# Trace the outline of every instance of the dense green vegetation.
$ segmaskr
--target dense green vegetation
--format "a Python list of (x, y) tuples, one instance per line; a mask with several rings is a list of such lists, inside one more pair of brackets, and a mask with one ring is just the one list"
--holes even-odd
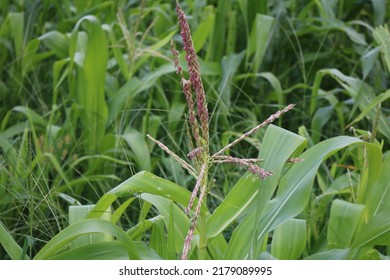
[[(274, 174), (261, 179), (235, 164), (213, 164), (208, 170), (207, 198), (203, 202), (188, 257), (193, 259), (388, 259), (390, 255), (390, 108), (390, 33), (387, 24), (390, 9), (385, 0), (310, 0), (306, 1), (290, 0), (185, 0), (180, 3), (187, 16), (200, 66), (207, 101), (210, 154), (215, 153), (290, 103), (297, 105), (270, 125), (258, 131), (223, 153), (232, 157), (261, 159), (260, 166)], [(0, 259), (179, 259), (195, 212), (185, 213), (196, 179), (146, 135), (161, 142), (191, 165), (187, 155), (192, 149), (187, 137), (188, 108), (171, 51), (170, 40), (175, 42), (184, 74), (188, 76), (174, 1), (119, 0), (115, 1), (92, 0), (88, 1), (3, 0), (0, 6)], [(195, 160), (196, 174), (200, 173), (200, 164)], [(300, 162), (290, 162), (290, 158), (300, 158)]]

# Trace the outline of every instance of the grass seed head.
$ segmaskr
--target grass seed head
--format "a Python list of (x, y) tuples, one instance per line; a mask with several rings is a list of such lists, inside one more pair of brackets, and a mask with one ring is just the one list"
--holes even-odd
[(188, 65), (189, 79), (194, 90), (196, 94), (196, 100), (198, 112), (199, 119), (201, 124), (202, 136), (208, 145), (209, 137), (209, 130), (208, 123), (209, 119), (208, 110), (206, 102), (206, 97), (203, 85), (201, 78), (200, 67), (194, 48), (189, 25), (185, 15), (177, 0), (176, 5), (176, 10), (178, 17), (180, 28), (180, 34), (182, 38), (183, 44), (183, 48), (186, 54), (185, 58)]

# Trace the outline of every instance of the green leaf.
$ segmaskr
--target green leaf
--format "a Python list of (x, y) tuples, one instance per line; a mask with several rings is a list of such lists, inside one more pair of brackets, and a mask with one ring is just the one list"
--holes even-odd
[(375, 249), (369, 248), (362, 248), (354, 257), (354, 259), (361, 260), (381, 260), (382, 258), (381, 254)]
[(380, 49), (379, 47), (373, 49), (368, 51), (362, 56), (361, 61), (363, 73), (363, 79), (366, 79), (369, 74), (373, 68), (377, 60)]
[[(174, 209), (174, 205), (172, 201), (169, 201), (169, 221), (167, 227), (168, 231), (167, 232), (167, 257), (166, 259), (172, 260), (177, 259), (175, 244), (177, 239), (176, 237), (175, 230), (176, 225)], [(182, 243), (180, 243), (179, 246), (179, 250), (180, 250)], [(184, 224), (184, 228), (186, 228), (186, 224)]]
[(68, 37), (57, 31), (51, 31), (41, 36), (37, 39), (42, 40), (42, 41), (46, 47), (53, 51), (58, 57), (63, 59), (64, 58), (68, 57), (69, 51), (68, 53), (69, 47), (69, 41)]
[[(82, 108), (82, 114), (81, 121), (83, 125), (83, 142), (85, 149), (91, 153), (98, 151), (100, 144), (103, 140), (105, 133), (106, 124), (108, 117), (108, 110), (105, 98), (105, 79), (108, 56), (108, 45), (105, 33), (98, 19), (93, 16), (85, 16), (78, 21), (72, 32), (70, 40), (70, 67), (69, 67), (71, 90), (78, 103)], [(86, 33), (80, 32), (82, 23), (85, 23)], [(73, 77), (74, 70), (76, 70), (76, 75)]]
[(267, 80), (274, 90), (278, 104), (281, 105), (285, 104), (284, 98), (283, 91), (281, 84), (279, 80), (273, 73), (269, 72), (263, 72), (255, 75), (258, 77), (259, 77), (263, 78)]
[[(162, 38), (158, 39), (156, 43), (149, 47), (148, 48), (148, 52), (144, 52), (142, 56), (136, 61), (134, 66), (132, 68), (133, 73), (130, 74), (132, 74), (140, 68), (145, 64), (149, 58), (149, 56), (157, 56), (153, 53), (169, 43), (173, 35), (177, 33), (176, 29), (174, 30), (173, 30), (167, 34)], [(173, 63), (168, 63), (162, 66), (162, 67), (166, 66), (170, 66), (174, 67), (171, 69), (175, 69)], [(150, 84), (149, 87), (154, 86), (153, 82), (151, 86)], [(156, 55), (160, 57), (160, 54)]]
[(20, 145), (18, 153), (18, 156), (15, 168), (16, 170), (16, 174), (22, 178), (24, 179), (28, 176), (25, 171), (26, 171), (26, 167), (29, 163), (29, 141), (30, 141), (28, 128), (26, 128), (23, 134)]
[(46, 127), (47, 123), (47, 121), (40, 115), (33, 110), (27, 107), (23, 106), (17, 106), (13, 108), (13, 111), (18, 112), (26, 116), (28, 120), (32, 122), (32, 124), (41, 125), (39, 126)]
[(15, 241), (10, 234), (1, 221), (0, 222), (0, 243), (12, 260), (18, 260), (22, 259), (26, 260), (30, 258), (27, 255), (23, 254), (23, 250), (22, 249)]
[(272, 28), (274, 24), (275, 19), (272, 17), (267, 15), (257, 14), (252, 28), (250, 36), (250, 40), (247, 52), (247, 56), (246, 60), (248, 64), (248, 62), (253, 53), (254, 54), (253, 61), (253, 73), (257, 73), (263, 60), (267, 47), (272, 34)]
[(63, 180), (65, 183), (66, 187), (70, 190), (72, 190), (71, 184), (70, 183), (66, 175), (57, 158), (51, 153), (43, 153), (41, 158), (36, 158), (34, 162), (36, 164), (38, 164), (38, 161), (43, 158), (47, 158), (51, 161), (50, 162), (58, 174), (56, 180), (59, 180), (55, 183), (58, 183)]
[(83, 235), (97, 232), (108, 233), (113, 235), (123, 244), (130, 259), (141, 259), (137, 251), (134, 243), (130, 237), (120, 228), (114, 225), (110, 222), (104, 220), (94, 219), (88, 219), (76, 223), (69, 226), (60, 232), (55, 236), (35, 255), (34, 259), (38, 260), (41, 259), (49, 259), (54, 257), (63, 247), (76, 238)]
[[(65, 81), (68, 74), (68, 68), (66, 68), (67, 65), (69, 61), (69, 59), (65, 59), (57, 61), (53, 64), (52, 70), (53, 76), (53, 104), (56, 105), (57, 103), (58, 94), (59, 90), (61, 84)], [(62, 73), (63, 68), (65, 68), (65, 69)]]
[(380, 213), (370, 219), (366, 224), (361, 227), (354, 240), (351, 246), (352, 248), (356, 248), (372, 246), (379, 245), (390, 246), (390, 215), (387, 213)]
[(390, 90), (387, 91), (377, 96), (362, 110), (358, 117), (356, 117), (349, 125), (348, 123), (348, 127), (352, 126), (354, 123), (358, 122), (364, 118), (367, 117), (368, 113), (369, 113), (375, 108), (377, 108), (378, 104), (380, 104), (384, 102), (386, 100), (390, 98)]
[(383, 25), (376, 28), (372, 34), (376, 42), (380, 45), (381, 51), (383, 55), (383, 58), (387, 67), (388, 72), (390, 73), (390, 33), (387, 25)]
[(75, 248), (62, 253), (56, 255), (49, 259), (56, 260), (128, 260), (129, 257), (126, 249), (121, 242), (117, 241), (105, 241), (98, 243), (90, 244)]
[(214, 13), (210, 13), (199, 25), (194, 32), (192, 36), (195, 51), (198, 52), (202, 49), (208, 37), (212, 34), (212, 30), (214, 29), (215, 15)]
[[(166, 180), (153, 174), (148, 172), (143, 171), (136, 174), (113, 189), (104, 195), (101, 199), (102, 206), (107, 206), (103, 209), (99, 206), (100, 199), (95, 209), (96, 210), (103, 211), (109, 206), (105, 203), (106, 201), (105, 196), (107, 195), (108, 202), (117, 197), (127, 197), (131, 195), (135, 195), (145, 193), (153, 194), (159, 196), (167, 198), (181, 204), (184, 208), (187, 207), (191, 194), (191, 192), (176, 184), (168, 180)], [(208, 210), (203, 204), (201, 210), (202, 212)], [(196, 204), (197, 200), (193, 203)]]
[(159, 196), (143, 193), (145, 194), (141, 194), (141, 198), (147, 201), (152, 204), (157, 208), (160, 215), (164, 217), (164, 222), (165, 226), (168, 230), (168, 237), (166, 251), (166, 259), (176, 259), (181, 252), (182, 251), (185, 237), (186, 237), (190, 222), (188, 218), (182, 210), (170, 200), (166, 198)]
[(224, 234), (219, 234), (218, 236), (212, 239), (207, 241), (208, 242), (207, 247), (207, 251), (210, 253), (211, 259), (216, 260), (221, 260), (223, 259), (226, 252), (227, 247), (227, 243), (223, 235)]
[(134, 154), (133, 158), (136, 162), (139, 167), (144, 170), (149, 171), (151, 170), (151, 166), (150, 153), (144, 137), (137, 130), (130, 128), (126, 130), (126, 131), (122, 136), (123, 140), (124, 139), (131, 149), (133, 156)]
[[(118, 222), (122, 215), (126, 210), (129, 205), (135, 200), (135, 197), (131, 197), (124, 202), (116, 209), (112, 215), (112, 221), (115, 225)], [(131, 236), (133, 240), (135, 237)]]
[[(182, 117), (186, 106), (184, 103), (180, 102), (173, 102), (170, 109), (168, 113), (168, 127), (169, 131), (176, 131), (178, 126), (182, 120)], [(153, 121), (153, 120), (154, 119), (150, 120)], [(159, 124), (159, 122), (156, 123)], [(156, 120), (155, 118), (154, 121)]]
[[(116, 241), (106, 241), (98, 243), (92, 244), (87, 245), (73, 249), (57, 255), (50, 259), (55, 260), (128, 260), (128, 255), (126, 249), (120, 241), (114, 240)], [(159, 260), (160, 258), (157, 253), (143, 242), (134, 242), (136, 249), (140, 256), (141, 260)]]
[(386, 0), (371, 0), (374, 9), (374, 13), (375, 25), (383, 24), (385, 20), (386, 16), (386, 10), (387, 12), (386, 5)]
[(390, 210), (390, 171), (389, 173), (390, 167), (390, 156), (387, 156), (383, 162), (381, 172), (376, 183), (372, 187), (369, 193), (369, 197), (367, 203), (368, 210), (369, 216), (374, 216), (380, 213), (388, 213)]
[(108, 100), (109, 112), (109, 118), (108, 116), (109, 121), (115, 121), (117, 117), (121, 112), (123, 108), (132, 105), (132, 101), (135, 96), (141, 88), (143, 84), (138, 78), (134, 77), (129, 81), (124, 84), (116, 93), (110, 96)]
[(271, 245), (271, 254), (278, 259), (289, 260), (299, 259), (298, 258), (302, 253), (306, 246), (306, 221), (304, 220), (292, 219), (288, 220), (276, 228), (273, 237)]
[(380, 145), (373, 143), (365, 143), (364, 150), (364, 156), (363, 160), (364, 160), (359, 182), (358, 188), (356, 196), (356, 202), (362, 204), (368, 204), (369, 200), (369, 195), (373, 190), (374, 185), (378, 179), (380, 173), (382, 168), (382, 153)]
[(344, 32), (345, 32), (352, 42), (353, 42), (360, 45), (367, 45), (367, 43), (363, 34), (358, 32), (354, 29), (350, 27), (343, 24), (344, 25), (340, 25), (339, 29)]
[(155, 250), (159, 255), (161, 257), (166, 260), (167, 250), (167, 243), (165, 239), (165, 235), (164, 224), (163, 219), (159, 219), (153, 225), (149, 244), (151, 248)]
[[(130, 75), (127, 63), (124, 56), (119, 48), (112, 48), (112, 51), (114, 55), (117, 65), (118, 65), (123, 77), (124, 77), (127, 82), (131, 77), (130, 76)], [(107, 32), (110, 42), (111, 46), (115, 46), (119, 44), (117, 39), (116, 38), (115, 33), (111, 25), (105, 24), (101, 27)]]
[[(329, 75), (335, 79), (347, 92), (355, 102), (355, 106), (357, 106), (363, 113), (369, 105), (370, 106), (375, 98), (375, 93), (372, 87), (360, 80), (356, 78), (350, 77), (345, 75), (336, 69), (324, 69), (317, 72), (313, 87), (313, 92), (311, 100), (310, 111), (311, 116), (315, 112), (317, 104), (321, 81), (325, 75)], [(379, 117), (378, 129), (386, 138), (390, 139), (390, 121), (381, 114)], [(376, 121), (377, 116), (377, 112), (372, 110), (366, 113), (365, 117), (372, 122)]]
[(332, 115), (333, 111), (333, 106), (326, 106), (328, 107), (323, 107), (318, 109), (314, 115), (312, 119), (311, 126), (312, 134), (312, 138), (314, 143), (318, 143), (322, 135), (322, 129), (330, 119)]
[(139, 255), (140, 255), (140, 259), (145, 260), (159, 260), (161, 259), (159, 255), (143, 241), (136, 241), (135, 244), (136, 249)]
[[(92, 234), (84, 235), (77, 238), (71, 242), (71, 247), (74, 248), (79, 247), (90, 244), (93, 244), (105, 241), (111, 241), (113, 236), (109, 234), (97, 233)], [(93, 209), (95, 205), (83, 205), (79, 206), (69, 206), (69, 224), (71, 225), (83, 220), (84, 220), (88, 213)], [(111, 209), (109, 208), (102, 214), (101, 219), (111, 221)]]
[(226, 24), (227, 20), (227, 17), (229, 14), (230, 9), (231, 11), (232, 1), (218, 0), (218, 8), (215, 15), (214, 26), (213, 30), (211, 34), (211, 37), (206, 54), (206, 61), (220, 61), (225, 53)]
[(314, 254), (309, 256), (304, 259), (306, 260), (343, 260), (348, 259), (349, 253), (350, 253), (350, 249), (332, 249), (334, 250), (325, 251)]
[(222, 66), (222, 75), (221, 82), (218, 89), (219, 94), (218, 98), (222, 101), (221, 106), (225, 113), (229, 112), (231, 105), (231, 95), (233, 83), (233, 78), (237, 71), (240, 65), (245, 53), (241, 52), (240, 54), (233, 53), (228, 56), (223, 57), (221, 64)]
[(164, 218), (163, 217), (159, 215), (154, 217), (140, 222), (136, 225), (130, 228), (127, 232), (128, 235), (134, 240), (135, 240), (140, 237), (144, 237), (147, 231), (154, 227), (154, 225)]
[(230, 12), (229, 10), (228, 21), (228, 28), (227, 33), (228, 31), (226, 42), (226, 54), (229, 55), (235, 52), (236, 45), (237, 39), (237, 30), (238, 32), (237, 23), (237, 11), (235, 10), (231, 10)]
[(327, 235), (328, 245), (328, 249), (344, 249), (349, 247), (358, 225), (361, 220), (365, 205), (351, 203), (337, 199), (333, 201), (331, 208), (328, 225)]
[(22, 56), (21, 54), (23, 50), (24, 34), (24, 13), (20, 12), (11, 12), (8, 14), (11, 30), (11, 34), (13, 38), (14, 42), (14, 46), (16, 57), (19, 57), (18, 58)]

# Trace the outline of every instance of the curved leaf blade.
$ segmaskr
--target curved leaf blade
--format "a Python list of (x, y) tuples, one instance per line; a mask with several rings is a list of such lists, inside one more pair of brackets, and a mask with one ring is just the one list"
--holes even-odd
[(61, 249), (66, 245), (78, 237), (82, 235), (99, 232), (112, 234), (120, 241), (123, 243), (128, 255), (130, 259), (141, 259), (136, 249), (135, 245), (133, 241), (122, 229), (108, 221), (96, 219), (88, 219), (76, 223), (69, 226), (60, 232), (49, 241), (36, 255), (33, 259), (48, 259), (54, 257), (58, 252)]

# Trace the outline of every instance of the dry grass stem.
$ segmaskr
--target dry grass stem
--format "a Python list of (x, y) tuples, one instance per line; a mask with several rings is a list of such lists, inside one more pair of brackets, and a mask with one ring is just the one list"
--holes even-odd
[(206, 164), (203, 164), (198, 175), (198, 177), (195, 186), (191, 195), (190, 200), (186, 209), (185, 208), (185, 212), (187, 215), (190, 211), (193, 205), (193, 203), (198, 192), (200, 186), (203, 180), (204, 175), (206, 167)]
[(257, 176), (261, 179), (263, 179), (268, 176), (273, 175), (273, 172), (267, 171), (254, 164), (253, 159), (248, 160), (229, 156), (225, 156), (227, 157), (222, 157), (225, 159), (222, 159), (214, 161), (216, 163), (232, 163), (240, 165), (246, 167), (248, 171)]
[(287, 112), (292, 109), (295, 105), (296, 104), (291, 104), (289, 105), (283, 109), (278, 111), (270, 116), (270, 117), (260, 124), (253, 128), (249, 131), (245, 133), (240, 137), (226, 146), (222, 149), (213, 155), (211, 158), (214, 158), (232, 147), (246, 138), (257, 131), (259, 129), (271, 123), (281, 116), (283, 114)]
[(147, 133), (147, 137), (154, 142), (162, 149), (168, 154), (175, 160), (185, 169), (194, 177), (197, 178), (196, 172), (194, 168), (177, 155), (173, 152), (166, 146), (165, 145), (148, 134)]
[[(231, 156), (215, 156), (213, 162), (216, 163), (222, 163), (226, 162), (226, 160)], [(250, 158), (242, 159), (242, 160), (249, 163), (253, 163), (264, 162), (264, 159)], [(296, 163), (304, 161), (302, 158), (291, 158), (287, 160), (287, 162)]]
[(199, 155), (200, 155), (203, 150), (203, 147), (199, 147), (194, 149), (189, 153), (188, 152), (187, 157), (192, 160), (193, 159)]
[[(193, 219), (190, 227), (184, 242), (184, 245), (181, 259), (186, 261), (188, 257), (188, 253), (191, 246), (191, 242), (193, 238), (194, 233), (197, 223), (198, 218), (200, 214), (202, 202), (206, 194), (206, 190), (207, 188), (205, 184), (203, 184), (201, 188), (201, 190), (198, 201)], [(201, 168), (206, 168), (205, 164)], [(204, 180), (200, 180), (198, 181), (202, 181)]]

